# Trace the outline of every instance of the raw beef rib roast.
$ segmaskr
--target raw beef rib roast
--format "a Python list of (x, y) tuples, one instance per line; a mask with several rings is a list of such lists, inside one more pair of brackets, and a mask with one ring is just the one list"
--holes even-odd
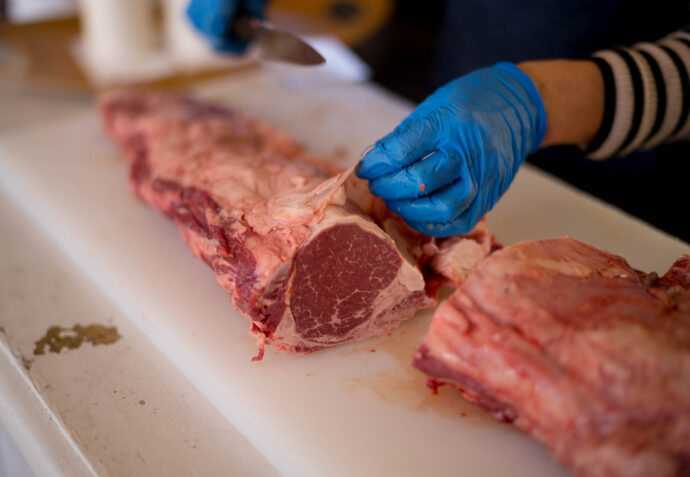
[[(287, 352), (304, 353), (386, 332), (414, 314), (419, 308), (431, 306), (436, 302), (425, 294), (425, 280), (417, 265), (423, 249), (439, 250), (429, 239), (405, 229), (403, 235), (415, 239), (398, 248), (392, 237), (368, 216), (374, 213), (391, 228), (400, 229), (400, 223), (386, 219), (384, 208), (361, 188), (352, 187), (358, 206), (345, 193), (345, 182), (352, 170), (342, 171), (329, 162), (309, 154), (285, 133), (227, 109), (179, 96), (139, 92), (113, 91), (100, 96), (100, 106), (107, 132), (120, 145), (131, 168), (130, 183), (137, 195), (175, 221), (192, 252), (212, 268), (220, 285), (227, 291), (236, 308), (251, 319), (251, 328), (262, 354), (265, 343)], [(469, 238), (465, 241), (475, 253), (489, 250)]]
[(483, 261), (448, 300), (437, 308), (429, 331), (415, 356), (414, 365), (433, 378), (430, 384), (447, 383), (459, 388), (467, 399), (480, 405), (500, 419), (512, 423), (544, 442), (555, 456), (581, 476), (690, 476), (690, 257), (680, 258), (663, 277), (635, 271), (624, 259), (568, 238), (519, 243), (496, 252)]

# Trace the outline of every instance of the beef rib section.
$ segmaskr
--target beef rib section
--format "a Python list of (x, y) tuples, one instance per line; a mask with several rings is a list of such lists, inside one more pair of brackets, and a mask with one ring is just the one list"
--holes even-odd
[(303, 353), (372, 336), (390, 330), (422, 308), (432, 306), (435, 301), (424, 294), (425, 281), (417, 265), (402, 256), (392, 238), (346, 197), (344, 183), (351, 170), (343, 172), (327, 161), (311, 155), (286, 134), (228, 109), (182, 97), (144, 92), (114, 91), (103, 94), (99, 102), (106, 130), (121, 147), (130, 166), (130, 185), (139, 197), (174, 220), (192, 252), (214, 270), (218, 283), (227, 291), (236, 308), (251, 319), (251, 331), (257, 339), (261, 356), (266, 343), (286, 352)]
[(467, 399), (482, 406), (500, 420), (512, 423), (545, 443), (555, 457), (581, 476), (690, 476), (690, 260), (687, 256), (678, 260), (664, 277), (636, 271), (622, 258), (569, 238), (519, 243), (493, 253), (475, 269), (453, 295), (436, 309), (429, 331), (414, 358), (414, 366), (431, 376), (431, 385), (445, 383), (458, 387)]

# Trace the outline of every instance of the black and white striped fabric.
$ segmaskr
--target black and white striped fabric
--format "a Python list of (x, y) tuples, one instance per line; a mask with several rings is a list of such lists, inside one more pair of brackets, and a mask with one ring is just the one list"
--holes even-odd
[(662, 143), (690, 138), (690, 29), (686, 28), (675, 32), (655, 43), (639, 43), (630, 48), (617, 48), (594, 53), (592, 59), (598, 66), (604, 78), (605, 92), (604, 116), (600, 130), (586, 151), (588, 158), (602, 159), (614, 156), (624, 156), (636, 150), (652, 148)]

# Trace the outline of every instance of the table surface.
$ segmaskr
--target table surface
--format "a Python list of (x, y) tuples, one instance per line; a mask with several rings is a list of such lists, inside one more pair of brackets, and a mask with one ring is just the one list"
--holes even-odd
[[(6, 428), (37, 476), (124, 475), (278, 475), (275, 470), (233, 425), (229, 423), (181, 373), (98, 288), (63, 255), (54, 251), (60, 247), (44, 234), (30, 218), (17, 213), (18, 205), (0, 190), (0, 221), (3, 225), (0, 252), (0, 383), (0, 424)], [(84, 344), (78, 349), (34, 356), (35, 343), (54, 325), (70, 327), (76, 322), (99, 323), (116, 328), (123, 338), (112, 346)]]
[[(54, 252), (56, 245), (41, 232), (35, 221), (17, 211), (17, 204), (0, 188), (0, 306), (0, 410), (0, 428), (4, 426), (37, 476), (126, 475), (152, 475), (153, 470), (162, 475), (279, 475), (276, 471), (147, 338), (63, 255)], [(90, 109), (92, 104), (89, 95), (39, 92), (0, 81), (0, 111), (13, 113), (0, 115), (0, 137), (50, 124)], [(110, 347), (86, 345), (79, 349), (33, 358), (35, 343), (49, 327), (58, 324), (70, 325), (82, 319), (100, 321), (116, 327), (123, 337), (122, 342)], [(12, 459), (6, 469), (13, 477), (25, 467), (18, 459)], [(3, 440), (2, 456), (9, 459), (15, 448)]]
[[(476, 469), (475, 475), (493, 475), (488, 470), (528, 463), (523, 475), (565, 475), (564, 470), (549, 460), (544, 447), (509, 427), (496, 424), (449, 389), (430, 402), (421, 376), (408, 374), (405, 365), (428, 321), (428, 313), (402, 326), (391, 339), (380, 338), (314, 354), (306, 359), (269, 354), (260, 369), (242, 361), (253, 348), (242, 321), (227, 318), (227, 303), (206, 270), (183, 252), (184, 245), (168, 238), (172, 227), (117, 190), (124, 189), (124, 167), (109, 157), (99, 163), (103, 192), (75, 171), (74, 185), (83, 185), (96, 203), (105, 204), (112, 184), (113, 202), (124, 201), (122, 215), (115, 211), (111, 220), (93, 216), (88, 224), (68, 210), (77, 208), (68, 189), (21, 162), (25, 150), (27, 162), (44, 161), (52, 148), (42, 145), (27, 149), (33, 138), (71, 136), (83, 131), (85, 150), (106, 151), (90, 113), (78, 114), (89, 108), (82, 100), (55, 107), (55, 118), (77, 115), (58, 124), (46, 117), (46, 128), (28, 132), (15, 125), (0, 136), (0, 243), (0, 382), (0, 419), (38, 475), (208, 475), (271, 475), (326, 468), (335, 443), (373, 459), (370, 467), (347, 461), (337, 471), (385, 468), (414, 469), (428, 462), (439, 462), (440, 475), (457, 469), (456, 456), (434, 456), (434, 451), (453, 452), (452, 438), (476, 451), (476, 462), (465, 461), (465, 469)], [(223, 100), (288, 130), (315, 152), (346, 163), (353, 161), (368, 142), (385, 133), (410, 110), (410, 105), (373, 86), (331, 82), (313, 73), (300, 74), (279, 67), (242, 72), (199, 88), (202, 95)], [(522, 169), (510, 191), (489, 217), (489, 226), (503, 243), (566, 234), (627, 257), (635, 268), (663, 271), (679, 254), (690, 252), (690, 247), (527, 166)], [(53, 326), (71, 327), (78, 322), (116, 328), (121, 340), (35, 356), (36, 342)], [(158, 248), (171, 253), (165, 266), (181, 270), (184, 277), (165, 277), (165, 287), (190, 290), (177, 311), (164, 296), (158, 303), (136, 291), (149, 287), (161, 265), (147, 257)], [(334, 408), (347, 405), (331, 421), (352, 434), (338, 436), (313, 434), (332, 410), (308, 396), (326, 397)], [(270, 401), (268, 393), (289, 401), (292, 413), (312, 417), (301, 422), (283, 408), (265, 410), (274, 420), (265, 422), (255, 412)], [(117, 230), (119, 222), (150, 228), (151, 237), (131, 243)], [(183, 315), (185, 306), (201, 307), (200, 326), (190, 328)], [(359, 415), (396, 425), (384, 430), (361, 422), (346, 423)], [(366, 450), (356, 446), (380, 437), (388, 439), (388, 446)], [(230, 363), (238, 369), (226, 369), (237, 384), (251, 384), (234, 389), (220, 371)], [(61, 217), (87, 234), (57, 229)], [(414, 448), (424, 450), (414, 463), (399, 459), (400, 452), (411, 459)], [(503, 446), (502, 463), (494, 463), (495, 445)], [(76, 145), (55, 144), (54, 149), (79, 152)], [(126, 257), (95, 252), (128, 249)], [(314, 467), (294, 460), (302, 456), (313, 457)], [(259, 403), (241, 401), (250, 397), (265, 399)], [(270, 433), (283, 429), (283, 441)], [(261, 372), (274, 382), (259, 382)], [(252, 420), (237, 413), (252, 410)], [(83, 210), (93, 212), (94, 204), (84, 204)]]

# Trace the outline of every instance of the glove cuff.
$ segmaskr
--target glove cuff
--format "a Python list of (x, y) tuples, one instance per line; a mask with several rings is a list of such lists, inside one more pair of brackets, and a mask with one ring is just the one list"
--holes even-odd
[(526, 110), (526, 117), (522, 119), (528, 121), (531, 127), (532, 135), (531, 142), (526, 149), (528, 154), (537, 150), (543, 141), (546, 132), (547, 124), (547, 116), (545, 107), (543, 101), (536, 85), (530, 77), (513, 63), (509, 62), (501, 62), (494, 65), (494, 68), (499, 70), (508, 75), (514, 84), (511, 86), (518, 86), (521, 90), (520, 97), (526, 100), (524, 106)]

